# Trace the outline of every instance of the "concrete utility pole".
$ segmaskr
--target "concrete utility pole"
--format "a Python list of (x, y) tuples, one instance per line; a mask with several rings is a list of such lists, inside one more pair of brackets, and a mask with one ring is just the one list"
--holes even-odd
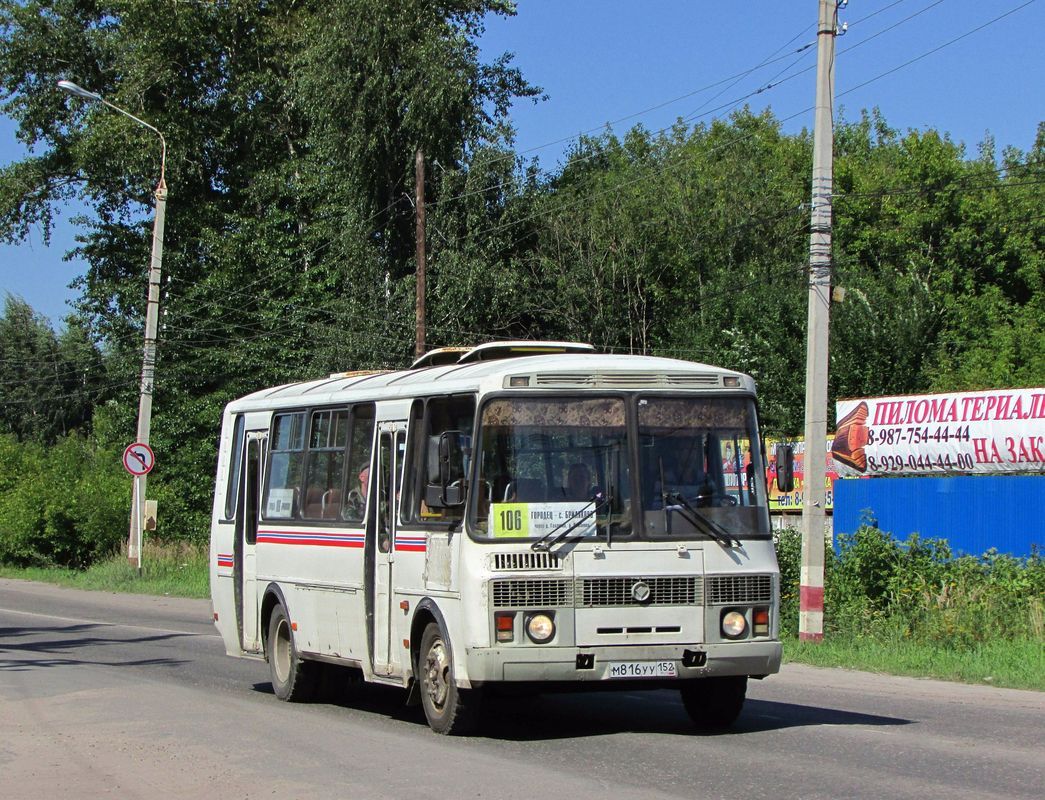
[[(148, 295), (137, 433), (137, 442), (150, 445), (151, 418), (156, 358), (156, 346), (167, 189), (165, 179), (166, 139), (156, 127), (114, 104), (97, 93), (89, 91), (70, 81), (60, 80), (57, 85), (63, 91), (91, 102), (98, 102), (150, 130), (159, 137), (161, 145), (161, 164), (159, 180), (155, 192), (155, 212), (148, 286)], [(146, 478), (144, 474), (135, 477), (128, 541), (128, 559), (141, 570), (141, 542), (144, 519)]]
[(816, 93), (809, 277), (805, 416), (805, 434), (799, 636), (801, 640), (820, 641), (823, 637), (823, 618), (825, 539), (827, 403), (828, 354), (832, 256), (831, 241), (833, 174), (832, 164), (833, 144), (834, 56), (838, 6), (835, 0), (819, 0), (817, 88)]
[[(164, 174), (161, 167), (161, 176), (155, 191), (155, 210), (148, 287), (148, 294), (138, 417), (137, 442), (150, 445), (152, 406), (152, 398), (155, 380), (156, 349), (166, 203), (167, 193)], [(143, 533), (147, 475), (136, 476), (136, 507), (133, 513), (128, 558), (141, 568), (141, 542)]]
[(426, 337), (425, 304), (426, 282), (425, 199), (424, 191), (425, 169), (423, 151), (418, 147), (415, 158), (416, 230), (415, 234), (416, 248), (416, 333), (415, 358), (424, 354)]

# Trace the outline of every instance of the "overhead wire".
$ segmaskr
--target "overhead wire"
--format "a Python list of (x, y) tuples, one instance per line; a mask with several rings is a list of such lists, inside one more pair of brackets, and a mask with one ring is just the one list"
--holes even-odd
[[(939, 188), (939, 192), (963, 192), (986, 191), (1041, 183), (1041, 181), (1021, 181), (1017, 183), (994, 183), (970, 185), (968, 181), (979, 176), (968, 176), (956, 182)], [(859, 197), (875, 197), (893, 194), (925, 192), (926, 188), (922, 184), (863, 193), (836, 193), (835, 198), (841, 200)], [(741, 222), (746, 225), (754, 225), (775, 221), (790, 215), (804, 213), (806, 209), (804, 203), (770, 215), (756, 218), (750, 217)], [(328, 317), (332, 320), (339, 320), (346, 315), (346, 311), (317, 306), (293, 303), (295, 310), (311, 312)], [(430, 323), (429, 330), (434, 334), (444, 330), (457, 341), (469, 333), (454, 325), (444, 326), (437, 323)], [(401, 328), (405, 332), (412, 332), (412, 322), (407, 320), (388, 320), (392, 326)], [(502, 338), (497, 336), (492, 337), (488, 331), (472, 331), (473, 337), (484, 338)], [(348, 328), (340, 326), (336, 329), (340, 331), (368, 332), (361, 328)], [(808, 234), (808, 229), (804, 227), (793, 234), (802, 237)], [(380, 337), (390, 342), (401, 344), (399, 339), (392, 337)], [(213, 302), (209, 304), (219, 308), (224, 308), (219, 304)], [(653, 224), (657, 221), (650, 221), (642, 224)], [(1006, 168), (1001, 168), (995, 172), (1003, 172)], [(265, 336), (264, 331), (258, 336)]]
[[(803, 45), (793, 52), (778, 56), (780, 52), (816, 25), (811, 24), (803, 27), (801, 31), (776, 50), (760, 63), (747, 69), (692, 90), (674, 98), (606, 122), (564, 137), (538, 144), (512, 154), (501, 159), (514, 158), (573, 140), (579, 137), (602, 130), (617, 124), (661, 109), (725, 84), (729, 84), (726, 89), (730, 88), (740, 80), (765, 67), (815, 46), (815, 40)], [(906, 0), (896, 0), (901, 3)]]
[[(992, 25), (1033, 3), (1035, 0), (1028, 1), (981, 24), (961, 35), (953, 38), (897, 66), (881, 72), (873, 77), (841, 92), (836, 97), (844, 96), (911, 65)], [(569, 210), (588, 200), (591, 196), (578, 202), (570, 203), (562, 207), (546, 211), (541, 211), (513, 222), (501, 224), (478, 232), (474, 236), (493, 235), (503, 230), (561, 211)], [(875, 38), (885, 31), (892, 30), (941, 3), (944, 0), (935, 0), (935, 2), (902, 20), (875, 34)], [(597, 197), (609, 192), (617, 192), (621, 189), (649, 179), (654, 175), (643, 175), (596, 194)], [(739, 143), (754, 136), (758, 131), (753, 131), (702, 154), (706, 157), (727, 146)], [(814, 106), (809, 106), (799, 111), (779, 119), (780, 124), (812, 111)], [(850, 51), (861, 45), (861, 43), (847, 49)], [(741, 102), (747, 95), (734, 103)], [(674, 167), (662, 167), (661, 170)]]
[[(963, 39), (1025, 7), (1035, 1), (1030, 0), (1028, 2), (1016, 7), (969, 31), (922, 54), (878, 75), (871, 79), (848, 89), (840, 94), (839, 96), (852, 92), (888, 75), (892, 74), (934, 53)], [(480, 231), (478, 235), (491, 235), (505, 228), (510, 227), (547, 215), (567, 210), (567, 208), (560, 207), (549, 211), (543, 211), (530, 217), (510, 223), (493, 227), (484, 231)], [(847, 51), (852, 50), (889, 30), (890, 30), (939, 4), (942, 0), (936, 2), (886, 29), (875, 34), (867, 40), (847, 49)], [(260, 283), (266, 279), (266, 275), (259, 275), (256, 279), (249, 284), (239, 288), (234, 294), (241, 296), (251, 288)], [(371, 219), (389, 210), (404, 199), (401, 197), (395, 200), (383, 209), (371, 217)], [(861, 21), (876, 15), (902, 2), (904, 0), (897, 0), (897, 2), (864, 17)], [(311, 307), (305, 306), (303, 310), (309, 310), (316, 311), (320, 313), (337, 313), (318, 307)], [(731, 146), (748, 137), (749, 136), (739, 137), (733, 141), (726, 143), (721, 146)], [(787, 121), (794, 117), (807, 112), (808, 108), (788, 117), (782, 118), (781, 122)], [(325, 242), (309, 255), (317, 253), (326, 247), (329, 247), (330, 242)], [(854, 197), (858, 195), (851, 193), (849, 195), (841, 194), (838, 195), (839, 199), (843, 199), (847, 196)], [(635, 182), (649, 179), (648, 176), (643, 176), (635, 180)], [(453, 197), (444, 199), (439, 202), (447, 202), (456, 198)], [(274, 265), (273, 269), (285, 268), (285, 264), (278, 267)], [(747, 95), (734, 103), (740, 102), (751, 95)], [(618, 191), (622, 186), (614, 187), (613, 191)], [(303, 259), (295, 261), (297, 263), (303, 263)], [(212, 287), (208, 287), (220, 291), (227, 291)], [(339, 253), (343, 255), (345, 252), (343, 248)], [(646, 112), (637, 112), (638, 115)], [(407, 322), (400, 323), (405, 326)], [(785, 71), (791, 67), (786, 67)], [(716, 148), (715, 148), (710, 152), (714, 152)], [(248, 330), (248, 326), (243, 326)], [(788, 54), (788, 57), (794, 54)], [(778, 61), (783, 59), (774, 59)], [(259, 334), (260, 337), (265, 334)], [(804, 72), (809, 70), (802, 70)], [(709, 153), (704, 155), (711, 155)], [(232, 292), (226, 292), (231, 294)]]
[[(294, 311), (311, 313), (330, 319), (332, 323), (345, 319), (351, 313), (343, 309), (334, 309), (323, 306), (304, 304), (296, 301), (289, 304)], [(738, 223), (745, 225), (760, 225), (780, 220), (789, 216), (807, 213), (806, 203), (800, 203), (769, 215), (747, 218)], [(251, 326), (236, 326), (237, 330), (244, 330), (254, 334), (250, 339), (262, 338), (280, 331), (298, 331), (301, 326), (308, 327), (310, 323), (301, 322), (274, 330), (260, 321)], [(835, 193), (836, 199), (843, 200), (850, 198), (882, 196), (886, 194), (914, 193), (927, 191), (922, 184), (867, 193)], [(944, 192), (964, 191), (968, 192), (1007, 188), (1014, 184), (1002, 184), (960, 185), (950, 184), (938, 190)], [(196, 345), (203, 347), (211, 344), (243, 342), (243, 337), (217, 337), (199, 338), (178, 344), (182, 346)], [(459, 341), (460, 337), (469, 333), (456, 326), (444, 326), (430, 321), (429, 330), (434, 336), (444, 329)], [(411, 320), (387, 320), (386, 325), (400, 328), (404, 333), (413, 331)], [(336, 331), (373, 334), (368, 327), (338, 325)], [(219, 310), (235, 311), (239, 310), (210, 300), (207, 305)], [(473, 332), (473, 337), (493, 338), (488, 331)], [(401, 339), (378, 335), (380, 339), (400, 345)], [(808, 229), (804, 227), (791, 234), (804, 237), (808, 234)], [(660, 224), (658, 220), (638, 223), (644, 225)], [(1022, 182), (1016, 185), (1033, 185), (1040, 182)], [(239, 292), (227, 291), (230, 296), (239, 296)], [(190, 315), (188, 319), (202, 319), (199, 315)]]
[[(784, 55), (778, 56), (780, 52), (811, 29), (816, 27), (815, 23), (807, 26), (759, 64), (665, 102), (582, 131), (578, 134), (560, 138), (503, 157), (491, 159), (491, 163), (525, 154), (569, 141), (659, 109), (724, 84), (729, 84), (699, 108), (679, 118), (685, 121), (691, 121), (723, 109), (734, 106), (815, 69), (815, 64), (777, 82), (778, 77), (799, 62), (801, 57), (758, 88), (738, 99), (704, 112), (707, 105), (741, 80), (766, 66), (773, 64), (797, 54), (802, 54), (816, 46), (816, 40), (811, 41)], [(472, 190), (428, 202), (429, 207), (500, 189), (510, 185), (513, 181), (503, 181), (478, 189)], [(868, 41), (906, 23), (945, 0), (936, 0), (927, 7), (872, 35)], [(909, 0), (895, 0), (890, 4), (849, 24), (853, 27)], [(653, 134), (662, 134), (674, 127), (670, 125), (654, 130)], [(862, 42), (852, 47), (841, 51), (840, 55), (866, 43)], [(570, 161), (576, 163), (583, 158)]]
[[(811, 26), (807, 26), (790, 40), (779, 48), (769, 57), (753, 67), (728, 78), (722, 79), (699, 89), (682, 96), (672, 101), (668, 101), (659, 107), (671, 103), (721, 84), (733, 81), (729, 86), (735, 85), (737, 81), (765, 66), (776, 62), (793, 55), (793, 52), (778, 58), (775, 55), (788, 46), (802, 35)], [(744, 100), (766, 91), (770, 88), (793, 78), (809, 70), (807, 69), (790, 76), (775, 84), (761, 86), (753, 92), (747, 94), (729, 103), (711, 110), (709, 113), (714, 113), (725, 108), (737, 105)], [(297, 258), (294, 263), (299, 265), (305, 263), (310, 259), (315, 257), (318, 253), (330, 246), (332, 240), (328, 240), (319, 245), (319, 246), (302, 257)], [(238, 288), (237, 292), (242, 295), (247, 295), (250, 289), (266, 280), (268, 276), (264, 273), (258, 275), (252, 282)], [(495, 186), (469, 192), (432, 202), (429, 206), (436, 206), (440, 202), (445, 203), (472, 194), (480, 193), (489, 191), (493, 188), (499, 188)], [(371, 221), (403, 201), (404, 197), (401, 196), (396, 198), (390, 203), (382, 209), (372, 215), (367, 221)], [(799, 48), (794, 52), (801, 53), (811, 47), (816, 42), (811, 42)], [(332, 212), (328, 215), (320, 215), (316, 221), (320, 221), (335, 216), (335, 212)], [(618, 121), (640, 115), (654, 109), (652, 108), (622, 118)], [(286, 265), (273, 265), (272, 271), (279, 269), (286, 271)], [(912, 18), (918, 14), (916, 14), (890, 27), (890, 29)], [(880, 12), (875, 12), (865, 17), (858, 21), (862, 21), (871, 17)], [(510, 225), (520, 224), (528, 220), (523, 219), (509, 224)], [(900, 4), (904, 0), (898, 0), (889, 6)], [(558, 143), (564, 140), (559, 140), (548, 144)], [(340, 254), (344, 254), (343, 247)], [(805, 113), (806, 109), (798, 114)], [(791, 117), (780, 120), (785, 121)], [(485, 233), (481, 231), (479, 235)], [(496, 227), (493, 232), (498, 230)], [(943, 1), (937, 0), (937, 3)], [(874, 36), (880, 35), (880, 32)], [(538, 147), (548, 146), (542, 145)]]
[(836, 95), (836, 98), (849, 94), (910, 66), (956, 43), (965, 39), (1031, 5), (1038, 0), (1026, 0), (1026, 1), (998, 15), (966, 32), (947, 41), (867, 80), (847, 89)]
[[(709, 110), (698, 116), (704, 116), (737, 106), (744, 101), (775, 88), (815, 69), (815, 64), (804, 68), (779, 80), (775, 79), (799, 62), (795, 61), (767, 83), (740, 97)], [(971, 31), (939, 46), (917, 58), (911, 60), (841, 93), (837, 97), (843, 96), (909, 65), (982, 29), (1017, 11), (1036, 0), (1030, 1), (979, 26)], [(907, 23), (941, 4), (945, 0), (935, 0), (928, 5), (874, 33), (851, 46), (841, 50), (838, 55), (842, 56)], [(471, 195), (483, 193), (501, 188), (511, 182), (508, 181), (435, 201), (429, 206), (445, 203)], [(885, 11), (907, 0), (894, 0), (896, 1), (851, 23), (851, 27), (870, 19)], [(601, 152), (594, 152), (587, 156), (574, 156), (570, 163), (575, 164), (600, 156)], [(801, 111), (778, 120), (781, 124), (809, 112), (812, 107), (807, 107)], [(696, 111), (683, 120), (687, 122), (694, 122), (698, 117)], [(505, 225), (510, 227), (531, 220), (523, 219)], [(653, 132), (655, 134), (662, 134), (669, 130), (671, 125)], [(497, 226), (486, 233), (498, 233), (504, 226)], [(755, 66), (741, 75), (749, 74), (760, 67)], [(797, 52), (803, 52), (807, 46), (803, 46)]]
[(138, 375), (133, 377), (115, 381), (100, 387), (96, 387), (60, 395), (49, 395), (45, 398), (40, 397), (20, 399), (3, 398), (0, 402), (0, 407), (7, 406), (22, 406), (40, 403), (51, 403), (58, 400), (79, 399), (86, 397), (102, 397), (115, 390), (123, 388), (138, 383)]

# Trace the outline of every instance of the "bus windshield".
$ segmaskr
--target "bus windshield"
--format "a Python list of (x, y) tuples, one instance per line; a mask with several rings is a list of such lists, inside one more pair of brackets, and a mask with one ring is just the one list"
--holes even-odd
[(762, 461), (752, 400), (739, 398), (655, 397), (639, 398), (637, 409), (642, 528), (647, 536), (686, 537), (703, 531), (735, 537), (770, 534)]
[(482, 416), (479, 474), (479, 500), (472, 523), (474, 532), (493, 538), (518, 538), (537, 539), (576, 525), (575, 535), (630, 535), (630, 482), (625, 401), (621, 398), (512, 398), (497, 398), (486, 404)]
[[(738, 538), (769, 535), (768, 512), (753, 400), (746, 398), (648, 396), (638, 397), (498, 397), (483, 405), (478, 446), (478, 478), (470, 522), (472, 532), (482, 538), (534, 540), (593, 537), (611, 540), (640, 532), (644, 537), (681, 539), (710, 538), (726, 543)], [(639, 503), (632, 502), (637, 487)]]

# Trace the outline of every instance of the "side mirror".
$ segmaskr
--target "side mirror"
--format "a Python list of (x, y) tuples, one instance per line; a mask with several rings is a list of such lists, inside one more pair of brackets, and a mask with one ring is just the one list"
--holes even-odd
[(435, 506), (440, 507), (451, 507), (460, 506), (464, 504), (465, 468), (465, 436), (459, 431), (447, 431), (441, 434), (438, 447), (439, 483), (438, 489), (439, 501)]
[(794, 491), (794, 454), (793, 447), (789, 445), (780, 444), (776, 446), (776, 485), (778, 490), (782, 493), (788, 493)]

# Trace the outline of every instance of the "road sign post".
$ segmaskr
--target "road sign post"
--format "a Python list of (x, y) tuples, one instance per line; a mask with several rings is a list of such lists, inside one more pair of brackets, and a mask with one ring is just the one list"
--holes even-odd
[(154, 453), (149, 445), (141, 442), (134, 442), (125, 449), (122, 460), (124, 468), (134, 477), (131, 528), (128, 557), (135, 562), (139, 573), (141, 572), (141, 558), (143, 529), (144, 483), (144, 478), (152, 469), (155, 463), (155, 457)]

